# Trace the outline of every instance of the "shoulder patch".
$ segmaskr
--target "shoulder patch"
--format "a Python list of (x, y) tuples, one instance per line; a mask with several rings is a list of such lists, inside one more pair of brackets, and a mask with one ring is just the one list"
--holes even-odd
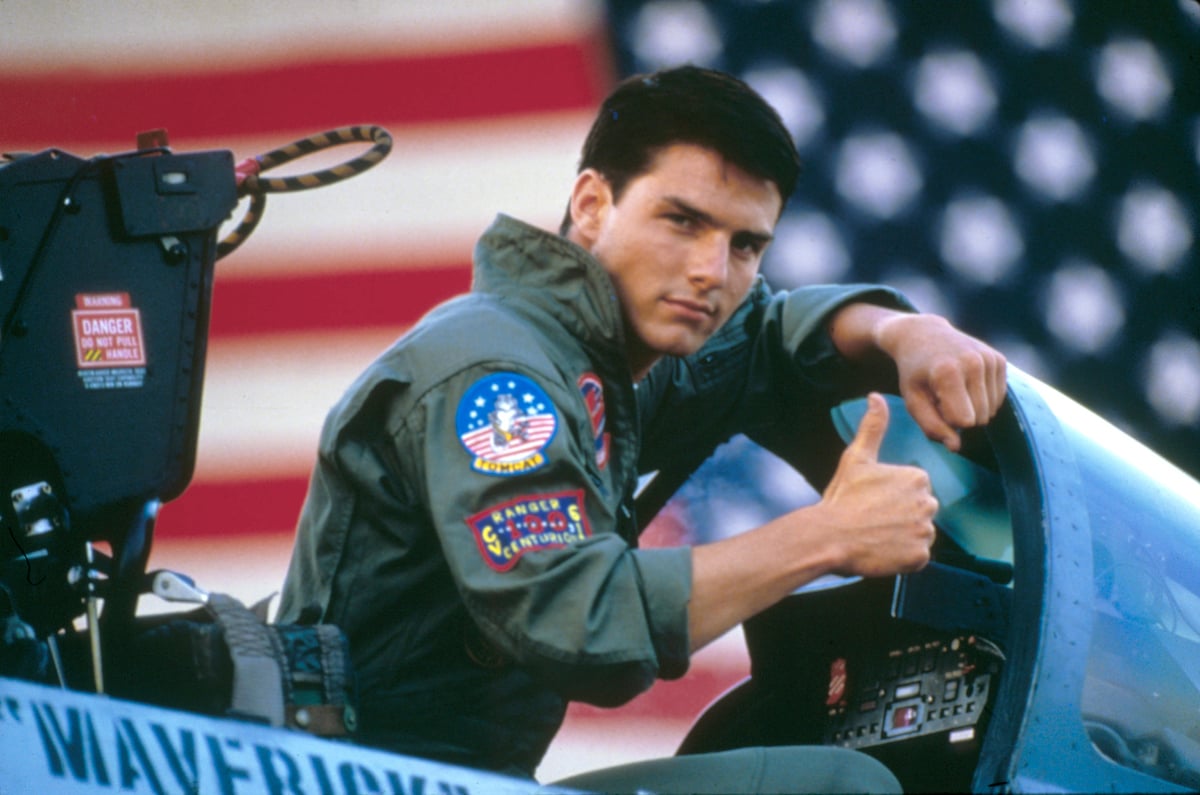
[(610, 436), (605, 427), (606, 422), (603, 384), (597, 375), (591, 372), (586, 372), (579, 378), (577, 384), (585, 401), (592, 428), (594, 439), (596, 462), (600, 469), (604, 469), (609, 458)]
[(584, 507), (584, 493), (581, 489), (556, 493), (520, 496), (489, 508), (464, 520), (472, 531), (485, 563), (496, 571), (509, 571), (526, 552), (561, 548), (588, 538), (592, 534)]
[(536, 470), (548, 463), (543, 450), (550, 444), (557, 430), (559, 420), (557, 411), (544, 390), (527, 376), (508, 371), (485, 376), (471, 385), (460, 400), (456, 413), (456, 432), (463, 446), (473, 456), (472, 469), (482, 473), (500, 476), (513, 476)]

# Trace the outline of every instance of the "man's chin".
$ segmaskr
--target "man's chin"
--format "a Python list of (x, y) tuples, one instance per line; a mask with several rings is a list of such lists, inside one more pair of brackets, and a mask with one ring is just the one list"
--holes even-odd
[(660, 350), (666, 355), (682, 358), (694, 354), (701, 349), (709, 336), (699, 337), (672, 341), (664, 345)]
[(640, 347), (644, 352), (649, 353), (656, 357), (669, 356), (681, 358), (689, 356), (701, 349), (712, 335), (701, 331), (680, 331), (676, 328), (676, 333), (666, 333), (658, 335), (644, 335), (639, 338), (641, 343)]

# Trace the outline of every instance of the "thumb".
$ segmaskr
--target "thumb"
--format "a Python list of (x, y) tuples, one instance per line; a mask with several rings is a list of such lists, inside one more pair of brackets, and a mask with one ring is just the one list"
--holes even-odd
[(876, 462), (889, 422), (889, 412), (888, 405), (883, 396), (875, 392), (868, 394), (867, 410), (860, 423), (855, 437), (849, 447), (861, 459), (872, 462)]

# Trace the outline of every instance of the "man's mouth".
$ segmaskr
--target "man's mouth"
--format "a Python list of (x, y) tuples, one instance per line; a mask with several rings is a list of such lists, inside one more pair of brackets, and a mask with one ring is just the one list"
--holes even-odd
[(666, 303), (689, 314), (700, 316), (715, 316), (717, 308), (704, 301), (686, 298), (672, 297), (667, 297), (665, 300)]

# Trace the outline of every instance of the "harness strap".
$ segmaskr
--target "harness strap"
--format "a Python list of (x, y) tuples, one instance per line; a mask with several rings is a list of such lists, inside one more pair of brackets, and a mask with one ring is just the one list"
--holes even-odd
[(235, 599), (225, 594), (211, 593), (206, 604), (223, 628), (233, 667), (233, 679), (229, 712), (264, 721), (273, 726), (284, 726), (285, 706), (289, 699), (289, 679), (282, 670), (279, 660), (284, 659), (283, 651), (275, 634), (247, 608)]

